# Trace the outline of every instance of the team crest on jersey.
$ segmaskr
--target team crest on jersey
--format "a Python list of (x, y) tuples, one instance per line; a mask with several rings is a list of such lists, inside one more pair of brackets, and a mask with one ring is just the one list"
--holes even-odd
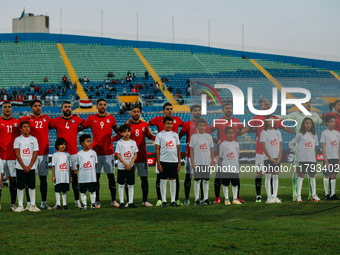
[(75, 123), (75, 120), (70, 121), (73, 123)]
[(110, 123), (110, 120), (109, 119), (105, 120), (108, 122), (106, 123)]
[(94, 156), (92, 155), (90, 156), (91, 160)]
[(142, 127), (142, 131), (145, 131), (145, 129), (146, 128)]
[(17, 127), (17, 123), (14, 123), (14, 127)]
[(46, 122), (46, 118), (43, 118), (43, 121)]
[(176, 123), (176, 119), (172, 121), (174, 122), (175, 123)]

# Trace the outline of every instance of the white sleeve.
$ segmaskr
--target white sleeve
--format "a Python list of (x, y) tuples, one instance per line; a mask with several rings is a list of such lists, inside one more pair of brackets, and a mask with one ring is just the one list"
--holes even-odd
[(95, 163), (98, 163), (97, 153), (94, 151), (95, 159)]
[(298, 152), (295, 147), (295, 143), (296, 145), (299, 141), (301, 137), (301, 133), (298, 133), (292, 141), (288, 144), (290, 149), (294, 152), (292, 153), (298, 154)]
[(176, 145), (180, 145), (180, 142), (178, 134), (176, 132)]
[(221, 145), (220, 143), (219, 152), (219, 157), (222, 158), (223, 158), (224, 147), (223, 142)]
[(325, 143), (325, 133), (323, 132), (321, 133), (321, 137), (320, 141), (321, 143)]
[(139, 151), (137, 145), (135, 141), (134, 143), (134, 153), (137, 153)]
[(79, 165), (80, 160), (79, 159), (79, 153), (77, 153), (76, 158), (76, 165)]
[(190, 147), (195, 147), (196, 138), (195, 140), (195, 137), (197, 136), (192, 136), (190, 140), (189, 148)]
[(277, 132), (278, 130), (279, 142), (282, 142), (282, 136), (280, 131), (278, 129)]
[(317, 134), (315, 134), (316, 147), (317, 146), (319, 145), (318, 138)]
[(116, 147), (116, 153), (121, 153), (121, 145), (120, 147), (121, 142), (118, 141)]
[(12, 148), (16, 149), (20, 148), (20, 143), (18, 138), (16, 138), (14, 142), (14, 147)]
[(159, 134), (157, 134), (155, 139), (155, 143), (156, 145), (160, 145), (160, 138)]
[(264, 130), (263, 129), (260, 135), (260, 142), (265, 142), (266, 140), (266, 133), (268, 133)]
[(212, 136), (210, 134), (209, 138), (210, 144), (210, 148), (214, 148), (214, 145)]
[(55, 166), (55, 155), (53, 153), (52, 158), (52, 166)]
[(36, 138), (34, 138), (34, 142), (33, 143), (34, 147), (33, 151), (39, 151), (39, 146)]

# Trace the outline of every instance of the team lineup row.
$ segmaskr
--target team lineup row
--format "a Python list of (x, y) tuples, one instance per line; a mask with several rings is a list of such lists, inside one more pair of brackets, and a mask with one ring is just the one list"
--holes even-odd
[[(114, 117), (106, 113), (106, 101), (100, 98), (97, 102), (98, 114), (89, 116), (85, 121), (72, 113), (71, 105), (67, 102), (63, 103), (61, 109), (63, 116), (53, 119), (43, 114), (40, 100), (33, 101), (31, 107), (33, 114), (17, 120), (11, 117), (12, 109), (10, 102), (4, 102), (2, 106), (2, 117), (0, 121), (1, 144), (0, 151), (1, 166), (0, 170), (10, 181), (11, 209), (18, 212), (23, 211), (23, 197), (25, 187), (27, 191), (28, 210), (39, 211), (35, 204), (35, 170), (40, 177), (41, 208), (50, 209), (46, 202), (47, 190), (48, 160), (49, 143), (48, 130), (52, 128), (57, 130), (56, 152), (53, 156), (53, 178), (55, 182), (56, 200), (55, 209), (61, 209), (60, 200), (61, 193), (64, 201), (63, 205), (66, 210), (66, 192), (71, 180), (74, 193), (76, 207), (86, 210), (86, 190), (90, 192), (92, 209), (100, 208), (99, 192), (100, 188), (100, 174), (102, 170), (107, 174), (113, 207), (124, 208), (124, 187), (127, 186), (128, 207), (134, 208), (133, 197), (134, 174), (135, 168), (142, 181), (143, 206), (153, 206), (148, 201), (148, 169), (145, 139), (155, 140), (157, 169), (156, 187), (158, 200), (156, 206), (166, 206), (166, 179), (170, 181), (171, 206), (180, 206), (178, 173), (181, 168), (179, 141), (185, 134), (187, 138), (185, 190), (185, 206), (190, 204), (189, 196), (192, 176), (194, 177), (195, 205), (200, 205), (199, 194), (201, 186), (203, 191), (203, 204), (208, 204), (209, 174), (207, 166), (214, 166), (214, 160), (213, 139), (210, 132), (218, 130), (217, 164), (221, 166), (233, 166), (236, 171), (215, 175), (215, 203), (220, 203), (220, 187), (222, 182), (226, 205), (230, 204), (228, 193), (228, 186), (231, 181), (233, 194), (232, 203), (239, 204), (243, 202), (239, 196), (240, 182), (238, 176), (239, 162), (238, 164), (239, 147), (237, 141), (237, 136), (253, 131), (257, 132), (256, 147), (256, 166), (258, 166), (255, 182), (257, 196), (255, 201), (261, 203), (262, 167), (266, 166), (273, 170), (266, 173), (265, 183), (268, 203), (281, 203), (277, 196), (278, 186), (278, 173), (277, 168), (280, 164), (282, 155), (282, 141), (280, 129), (295, 134), (295, 130), (272, 120), (290, 118), (296, 120), (298, 133), (289, 146), (296, 156), (294, 162), (303, 167), (296, 167), (293, 176), (293, 201), (301, 201), (301, 190), (304, 173), (309, 173), (311, 200), (320, 201), (316, 193), (315, 173), (311, 170), (316, 163), (315, 153), (318, 140), (314, 125), (323, 123), (322, 117), (314, 113), (307, 117), (299, 111), (286, 116), (254, 116), (254, 120), (265, 124), (254, 129), (249, 126), (243, 127), (239, 120), (232, 117), (232, 105), (225, 104), (222, 110), (224, 119), (239, 123), (228, 127), (224, 124), (215, 123), (210, 127), (201, 116), (201, 108), (198, 104), (191, 107), (192, 120), (185, 123), (178, 117), (173, 116), (172, 104), (166, 103), (163, 107), (164, 117), (158, 116), (146, 123), (140, 120), (141, 108), (133, 107), (130, 114), (132, 118), (124, 125), (118, 128)], [(321, 135), (321, 143), (325, 166), (324, 177), (325, 199), (335, 199), (336, 171), (328, 171), (339, 163), (339, 153), (340, 101), (335, 101), (335, 112), (323, 115), (327, 128)], [(118, 163), (119, 205), (116, 201), (116, 186), (114, 174), (113, 141), (118, 141), (116, 148)], [(86, 128), (92, 128), (93, 143), (89, 135), (81, 136), (80, 143), (84, 149), (77, 151), (77, 132)], [(159, 132), (156, 137), (149, 130), (149, 125), (157, 126)], [(269, 109), (271, 104), (267, 101), (262, 101), (261, 110)], [(312, 103), (308, 102), (303, 106), (310, 111)], [(112, 138), (112, 129), (116, 132), (116, 136)], [(82, 203), (78, 199), (80, 190)], [(14, 206), (18, 196), (18, 207)], [(331, 185), (331, 193), (329, 193), (329, 181)], [(182, 128), (178, 135), (178, 127)]]

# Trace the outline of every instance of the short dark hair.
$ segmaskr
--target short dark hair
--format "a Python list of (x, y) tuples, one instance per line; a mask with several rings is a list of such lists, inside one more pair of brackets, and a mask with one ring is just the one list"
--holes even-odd
[(34, 104), (38, 102), (39, 103), (42, 105), (42, 104), (41, 100), (35, 99), (37, 100), (35, 100), (30, 103), (30, 107), (32, 108)]
[(20, 125), (20, 130), (24, 124), (28, 124), (30, 127), (30, 125), (29, 121), (22, 121), (21, 123), (20, 121), (19, 127)]
[(223, 108), (224, 110), (225, 106), (232, 106), (232, 104), (227, 102), (228, 103), (223, 104)]
[(131, 129), (129, 125), (123, 124), (125, 125), (121, 125), (119, 128), (119, 132), (122, 133), (126, 131), (126, 130), (131, 131)]
[(5, 104), (10, 104), (12, 107), (12, 105), (10, 101), (7, 101), (3, 102), (2, 106)]
[(201, 105), (192, 105), (190, 108), (190, 112), (194, 112), (192, 111), (197, 108), (201, 109)]
[(138, 105), (134, 105), (131, 107), (131, 111), (136, 108), (137, 108), (141, 111), (142, 111), (141, 107)]
[(174, 106), (170, 103), (165, 103), (163, 106), (163, 110), (165, 110), (167, 106), (169, 106), (173, 107)]
[(106, 103), (107, 103), (105, 99), (101, 98), (102, 99), (98, 99), (96, 105), (98, 106), (99, 103), (103, 101)]
[(233, 130), (231, 131), (235, 132), (233, 128), (234, 127), (229, 126), (227, 128), (226, 126), (225, 133), (226, 135), (228, 131), (229, 130)]
[(329, 123), (331, 119), (335, 119), (337, 118), (333, 115), (326, 115), (324, 119), (325, 121), (325, 123)]
[(70, 104), (71, 106), (71, 102), (69, 101), (64, 101), (61, 106), (62, 109), (63, 107), (63, 105), (66, 104)]
[(67, 143), (65, 139), (64, 138), (60, 138), (60, 137), (56, 139), (55, 144), (55, 149), (58, 150), (59, 150), (59, 146), (63, 144), (65, 144), (66, 145), (66, 149), (67, 147)]
[(267, 115), (264, 125), (264, 130), (267, 131), (268, 129), (268, 121), (267, 120), (271, 118), (274, 118), (275, 122), (274, 120), (274, 129), (278, 129), (276, 127), (276, 119), (274, 115), (269, 115), (268, 117)]
[(84, 134), (80, 136), (79, 139), (80, 144), (82, 145), (82, 143), (84, 143), (86, 139), (91, 138), (91, 135), (87, 134)]
[(198, 119), (196, 123), (196, 125), (197, 127), (199, 123), (202, 123), (207, 124), (206, 120), (204, 119)]
[(170, 117), (164, 117), (163, 122), (164, 125), (167, 121), (169, 121), (173, 122), (173, 119)]
[(336, 100), (333, 104), (334, 109), (336, 105), (336, 104), (340, 103), (340, 99)]

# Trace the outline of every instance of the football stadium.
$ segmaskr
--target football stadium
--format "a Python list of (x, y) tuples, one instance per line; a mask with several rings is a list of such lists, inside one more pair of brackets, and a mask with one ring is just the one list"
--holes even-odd
[(339, 3), (315, 1), (240, 1), (211, 2), (197, 1), (180, 2), (136, 1), (102, 1), (97, 4), (87, 1), (34, 2), (6, 3), (2, 9), (0, 32), (0, 101), (2, 112), (0, 120), (0, 239), (2, 251), (11, 254), (35, 253), (62, 254), (93, 254), (122, 253), (171, 254), (175, 253), (198, 254), (339, 254), (340, 220), (340, 191), (337, 179), (340, 168), (340, 58), (336, 49)]

